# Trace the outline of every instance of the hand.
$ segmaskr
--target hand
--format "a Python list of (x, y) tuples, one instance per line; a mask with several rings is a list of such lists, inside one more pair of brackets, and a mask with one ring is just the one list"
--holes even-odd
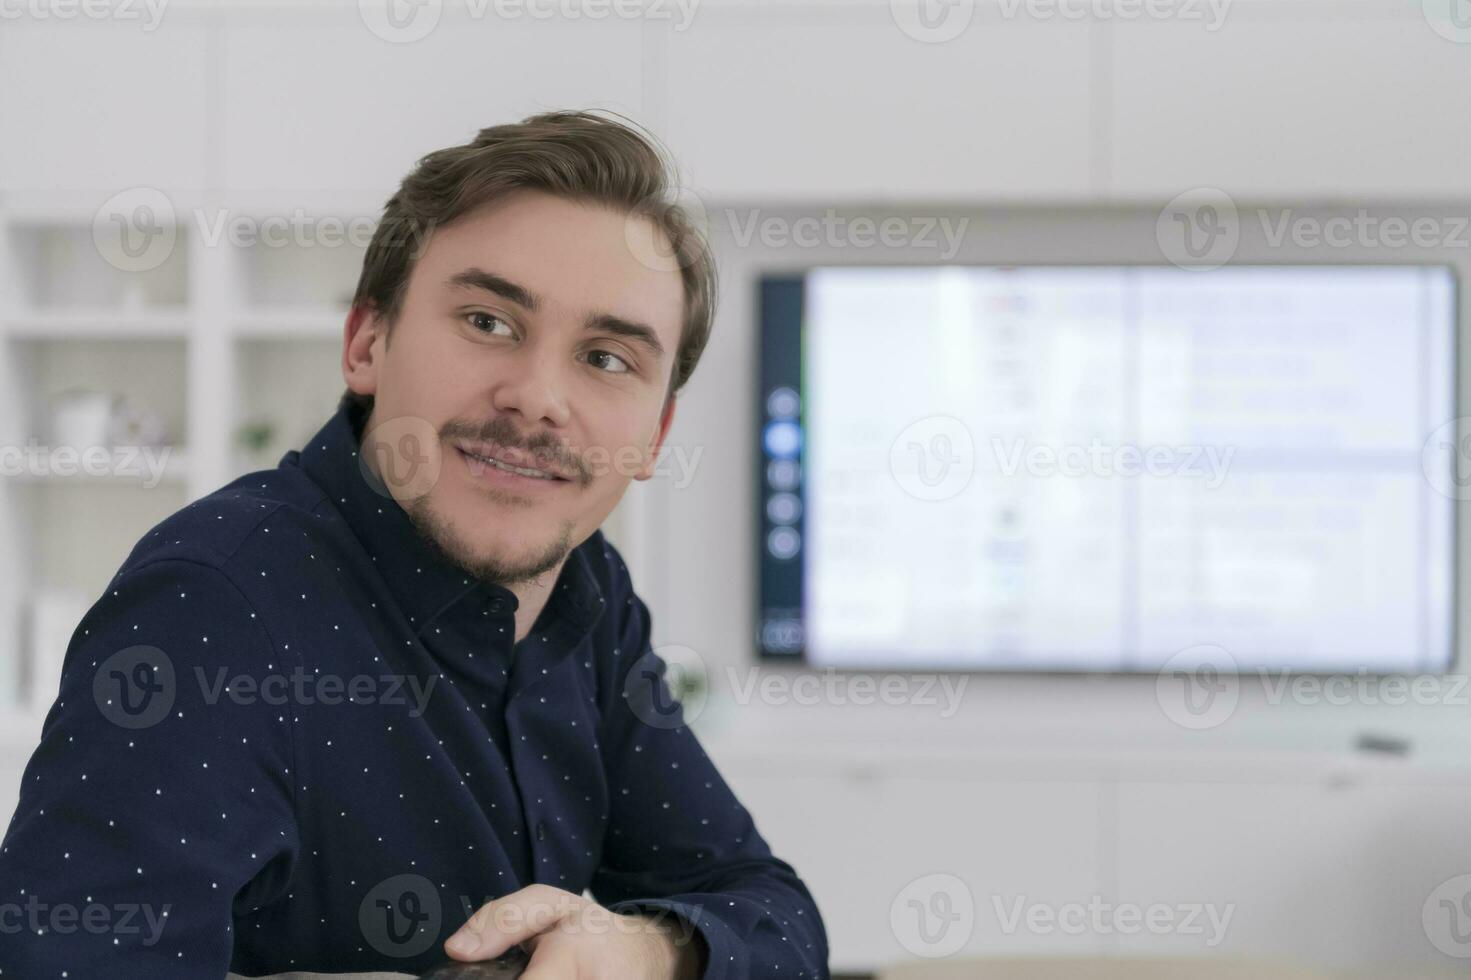
[(545, 885), (532, 885), (484, 905), (445, 944), (446, 953), (459, 961), (476, 962), (493, 959), (519, 943), (532, 955), (522, 980), (696, 980), (700, 972), (701, 940), (675, 915), (656, 913), (617, 914), (579, 895)]

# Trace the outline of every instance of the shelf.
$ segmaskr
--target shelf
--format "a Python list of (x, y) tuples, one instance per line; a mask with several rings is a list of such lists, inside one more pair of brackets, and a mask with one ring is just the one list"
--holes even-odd
[(232, 324), (233, 334), (242, 339), (334, 339), (342, 337), (348, 309), (304, 307), (306, 308), (257, 311), (238, 317)]
[(38, 340), (94, 338), (123, 339), (148, 338), (185, 338), (189, 331), (190, 317), (186, 312), (169, 310), (133, 313), (90, 311), (31, 312), (0, 320), (0, 331), (13, 338)]

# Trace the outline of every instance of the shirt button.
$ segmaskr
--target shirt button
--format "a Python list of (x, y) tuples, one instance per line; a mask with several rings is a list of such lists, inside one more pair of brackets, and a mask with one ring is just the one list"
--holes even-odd
[(546, 836), (545, 823), (543, 822), (538, 822), (536, 829), (537, 841), (544, 841)]
[(503, 610), (505, 605), (504, 600), (497, 598), (491, 601), (488, 608), (491, 613), (499, 613)]

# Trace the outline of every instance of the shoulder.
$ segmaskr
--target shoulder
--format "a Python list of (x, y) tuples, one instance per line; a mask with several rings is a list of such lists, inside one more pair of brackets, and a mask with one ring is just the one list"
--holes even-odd
[(292, 530), (305, 532), (320, 519), (321, 492), (298, 469), (284, 468), (251, 472), (177, 510), (147, 530), (118, 569), (115, 578), (157, 561), (178, 560), (229, 572), (256, 543), (269, 543), (270, 536)]

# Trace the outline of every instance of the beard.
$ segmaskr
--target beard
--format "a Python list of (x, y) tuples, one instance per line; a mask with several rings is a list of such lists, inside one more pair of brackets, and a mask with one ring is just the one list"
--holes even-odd
[(478, 554), (455, 529), (453, 525), (435, 510), (430, 500), (430, 493), (411, 500), (404, 510), (421, 537), (443, 557), (473, 578), (485, 583), (507, 587), (531, 582), (556, 568), (563, 562), (575, 545), (572, 539), (574, 521), (563, 522), (560, 534), (541, 548), (519, 558), (503, 554)]

